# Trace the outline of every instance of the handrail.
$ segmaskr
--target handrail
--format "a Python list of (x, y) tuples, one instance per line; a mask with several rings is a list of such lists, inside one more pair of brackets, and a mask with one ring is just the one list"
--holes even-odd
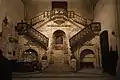
[(27, 20), (27, 22), (33, 26), (38, 23), (45, 20), (45, 19), (50, 17), (50, 11), (44, 11), (43, 13), (32, 18)]
[(38, 15), (33, 17), (33, 18), (27, 20), (27, 21), (35, 18), (40, 16), (44, 14), (45, 13), (42, 13)]
[[(30, 36), (34, 37), (37, 39), (41, 42), (42, 41), (47, 46), (48, 45), (48, 40), (49, 40), (48, 38), (41, 33), (32, 27), (29, 27), (27, 31), (28, 31), (28, 33), (32, 33), (32, 35), (31, 34), (29, 34)], [(33, 36), (32, 35), (33, 35)]]
[(84, 18), (81, 16), (77, 14), (72, 11), (68, 11), (68, 18), (71, 19), (76, 22), (85, 26), (89, 25), (92, 21), (92, 20)]
[(85, 37), (90, 36), (91, 36), (92, 39), (94, 35), (94, 33), (89, 25), (88, 27), (86, 27), (75, 35), (71, 38), (69, 39), (71, 48), (75, 48), (73, 47), (78, 45), (82, 47), (84, 44), (89, 38), (88, 39)]
[[(76, 42), (80, 42), (83, 41), (79, 39), (83, 39), (83, 38), (88, 40), (89, 39), (85, 38), (85, 35), (88, 36), (91, 36), (92, 39), (95, 35), (99, 35), (100, 30), (101, 32), (101, 27), (100, 22), (95, 22), (91, 23), (91, 24), (80, 31), (68, 40), (70, 40), (70, 44), (72, 47), (75, 43), (76, 45)], [(85, 39), (83, 42), (86, 41)], [(88, 34), (89, 35), (87, 35), (87, 34)]]
[(38, 33), (43, 36), (47, 39), (48, 39), (48, 38), (37, 30), (32, 27), (29, 27)]
[(92, 28), (90, 26), (86, 27), (73, 36), (69, 39), (71, 40), (78, 35), (85, 30), (87, 29), (85, 28), (90, 28), (88, 29)]
[(32, 27), (31, 25), (27, 24), (27, 22), (22, 22), (24, 21), (17, 23), (17, 26), (15, 26), (15, 29), (18, 33), (18, 35), (25, 35), (31, 37), (36, 40), (40, 43), (44, 45), (46, 48), (48, 45), (48, 41), (49, 39), (44, 35)]

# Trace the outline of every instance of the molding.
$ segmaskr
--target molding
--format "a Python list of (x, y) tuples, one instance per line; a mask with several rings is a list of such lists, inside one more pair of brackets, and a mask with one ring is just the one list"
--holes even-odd
[(71, 25), (46, 25), (49, 27), (71, 27)]

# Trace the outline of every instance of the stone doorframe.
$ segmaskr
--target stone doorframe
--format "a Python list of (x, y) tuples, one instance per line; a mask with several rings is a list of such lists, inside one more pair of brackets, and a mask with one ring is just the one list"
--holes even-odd
[[(68, 47), (67, 43), (66, 36), (65, 32), (62, 30), (58, 30), (54, 31), (54, 32), (52, 36), (52, 44), (51, 42), (52, 48), (51, 46), (52, 50), (58, 47), (59, 48), (62, 50), (66, 50)], [(58, 44), (56, 44), (57, 37), (61, 37), (63, 42), (64, 43)], [(59, 43), (59, 42), (58, 41), (58, 43)]]

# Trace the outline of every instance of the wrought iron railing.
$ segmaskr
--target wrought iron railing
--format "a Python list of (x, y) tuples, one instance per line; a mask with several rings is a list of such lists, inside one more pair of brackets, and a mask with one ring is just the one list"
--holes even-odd
[(41, 33), (32, 27), (29, 27), (27, 30), (27, 35), (31, 36), (32, 37), (42, 44), (46, 47), (48, 46), (48, 41), (49, 39)]
[(30, 37), (35, 38), (33, 39), (40, 43), (44, 46), (47, 47), (48, 45), (48, 38), (38, 31), (31, 26), (30, 26), (25, 22), (21, 21), (23, 22), (17, 23), (17, 26), (15, 27), (17, 32), (18, 32), (19, 35), (26, 35)]
[(82, 45), (83, 46), (86, 41), (90, 40), (96, 36), (97, 35), (98, 35), (101, 30), (101, 27), (99, 22), (93, 22), (95, 23), (91, 23), (88, 27), (86, 27), (75, 35), (71, 38), (70, 38), (69, 42), (70, 40), (70, 46), (73, 47), (78, 45)]

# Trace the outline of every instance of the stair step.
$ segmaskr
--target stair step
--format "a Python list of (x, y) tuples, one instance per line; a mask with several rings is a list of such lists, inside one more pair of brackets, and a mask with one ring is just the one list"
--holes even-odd
[(68, 64), (60, 63), (55, 63), (50, 65), (49, 65), (47, 69), (46, 68), (45, 72), (52, 72), (50, 73), (54, 72), (59, 73), (64, 72), (68, 72), (72, 71), (72, 69)]

